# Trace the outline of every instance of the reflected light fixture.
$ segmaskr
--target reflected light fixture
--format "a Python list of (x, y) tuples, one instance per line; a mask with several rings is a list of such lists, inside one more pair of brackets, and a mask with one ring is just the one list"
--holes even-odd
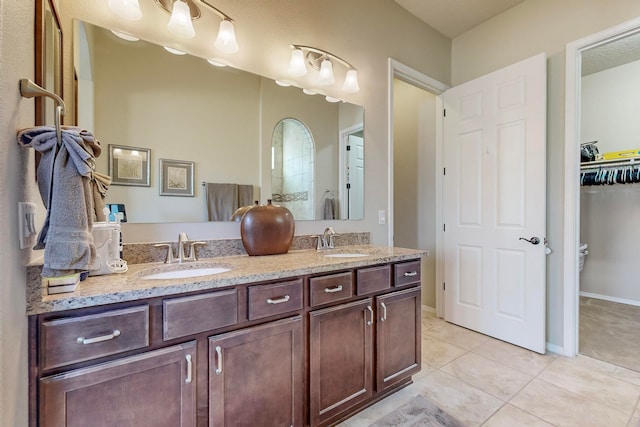
[[(195, 4), (194, 0), (155, 0), (158, 5), (167, 12), (171, 14), (167, 27), (170, 32), (180, 38), (191, 38), (195, 36), (195, 32), (192, 21), (201, 17), (201, 11), (199, 6)], [(239, 48), (235, 34), (235, 30), (233, 20), (227, 15), (204, 0), (197, 2), (206, 6), (222, 19), (214, 45), (219, 52), (229, 54), (238, 52)]]
[(195, 32), (192, 21), (190, 9), (186, 2), (180, 0), (176, 0), (173, 4), (173, 6), (170, 19), (167, 25), (167, 29), (176, 36), (185, 39), (193, 38), (195, 36)]
[(217, 58), (210, 58), (206, 61), (210, 64), (217, 67), (226, 67), (227, 65), (219, 59)]
[(185, 55), (186, 53), (186, 52), (173, 48), (167, 46), (163, 46), (164, 49), (170, 53), (174, 54), (175, 55)]
[(111, 30), (112, 33), (123, 40), (135, 42), (141, 40), (137, 37), (122, 31), (116, 30)]
[(136, 21), (142, 19), (142, 13), (139, 5), (138, 0), (109, 0), (108, 4), (109, 8), (121, 18), (127, 20), (132, 21)]
[(318, 86), (329, 86), (335, 84), (335, 78), (333, 68), (335, 63), (342, 64), (347, 70), (342, 90), (347, 93), (355, 93), (360, 90), (358, 82), (357, 71), (351, 64), (339, 57), (329, 52), (314, 47), (299, 45), (291, 45), (292, 50), (291, 57), (288, 69), (288, 74), (293, 77), (298, 77), (303, 76), (308, 72), (307, 65), (318, 71), (317, 78), (315, 82)]

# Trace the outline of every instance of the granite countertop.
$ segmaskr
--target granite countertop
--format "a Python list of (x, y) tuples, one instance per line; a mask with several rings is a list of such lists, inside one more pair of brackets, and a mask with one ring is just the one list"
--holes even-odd
[[(416, 259), (428, 255), (428, 251), (368, 245), (353, 245), (320, 252), (310, 249), (289, 251), (286, 255), (256, 256), (240, 255), (209, 258), (181, 264), (146, 263), (129, 265), (127, 273), (88, 277), (74, 292), (49, 295), (38, 274), (29, 274), (27, 280), (27, 315), (29, 315), (116, 303), (202, 290), (213, 289), (248, 283), (265, 281), (384, 263)], [(188, 278), (168, 279), (144, 279), (143, 276), (164, 271), (212, 267), (230, 267), (229, 271), (213, 275)], [(332, 253), (364, 253), (368, 256), (350, 258), (333, 258), (324, 256)]]

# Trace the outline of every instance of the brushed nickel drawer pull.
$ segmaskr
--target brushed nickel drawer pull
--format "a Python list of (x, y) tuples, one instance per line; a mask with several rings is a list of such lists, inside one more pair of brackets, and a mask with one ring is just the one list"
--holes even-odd
[(387, 318), (387, 309), (386, 305), (382, 302), (380, 304), (383, 310), (383, 316), (381, 317), (381, 321), (384, 322)]
[[(371, 316), (371, 320), (369, 320), (366, 322), (367, 326), (371, 326), (372, 325), (374, 316), (373, 311), (371, 306), (367, 306), (367, 310), (370, 312)], [(365, 316), (366, 318), (366, 315)]]
[(270, 304), (278, 304), (287, 302), (290, 300), (290, 296), (288, 295), (284, 295), (283, 297), (274, 299), (270, 298), (267, 299), (267, 303)]
[(222, 350), (220, 346), (216, 346), (215, 350), (217, 355), (217, 362), (216, 369), (215, 371), (216, 375), (220, 375), (222, 372)]
[(326, 293), (334, 293), (342, 291), (343, 289), (342, 285), (339, 285), (333, 288), (325, 288), (324, 291)]
[(417, 276), (417, 271), (413, 271), (411, 272), (405, 272), (403, 275), (406, 277), (410, 277)]
[(193, 369), (192, 362), (192, 357), (189, 353), (184, 357), (186, 358), (187, 366), (187, 376), (185, 380), (185, 384), (190, 384), (192, 381), (192, 367)]
[(109, 334), (92, 338), (88, 338), (80, 337), (77, 338), (77, 343), (85, 345), (100, 342), (110, 340), (115, 338), (121, 335), (120, 331), (116, 329), (117, 330), (114, 330)]

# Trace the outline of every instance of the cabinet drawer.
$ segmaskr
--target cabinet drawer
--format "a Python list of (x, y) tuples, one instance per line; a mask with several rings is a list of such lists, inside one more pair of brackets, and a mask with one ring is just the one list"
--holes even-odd
[(265, 285), (251, 286), (248, 288), (249, 308), (249, 320), (253, 320), (293, 311), (301, 310), (303, 306), (302, 278), (290, 281)]
[(44, 370), (115, 354), (131, 350), (145, 347), (149, 345), (149, 310), (148, 305), (115, 310), (92, 315), (64, 318), (42, 322), (40, 343), (42, 366)]
[(367, 268), (362, 268), (357, 271), (357, 279), (356, 283), (357, 295), (364, 295), (391, 288), (391, 268), (388, 266), (382, 266)]
[(395, 278), (394, 285), (396, 287), (408, 286), (410, 285), (419, 284), (421, 280), (420, 260), (416, 261), (394, 264), (394, 274)]
[(237, 324), (237, 309), (238, 305), (236, 288), (229, 290), (192, 296), (168, 299), (163, 301), (163, 339), (168, 340), (212, 330), (227, 326)]
[(350, 298), (354, 295), (352, 289), (353, 285), (353, 276), (351, 272), (344, 272), (320, 277), (316, 277), (309, 279), (310, 285), (310, 306), (316, 306)]

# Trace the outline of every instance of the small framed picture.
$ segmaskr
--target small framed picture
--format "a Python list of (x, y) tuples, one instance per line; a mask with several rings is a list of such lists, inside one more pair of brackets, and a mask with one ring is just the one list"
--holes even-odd
[(139, 186), (150, 186), (150, 149), (135, 147), (109, 144), (109, 174), (112, 179), (112, 185)]
[(164, 159), (160, 159), (160, 196), (179, 196), (194, 197), (194, 162), (190, 161), (185, 161)]

